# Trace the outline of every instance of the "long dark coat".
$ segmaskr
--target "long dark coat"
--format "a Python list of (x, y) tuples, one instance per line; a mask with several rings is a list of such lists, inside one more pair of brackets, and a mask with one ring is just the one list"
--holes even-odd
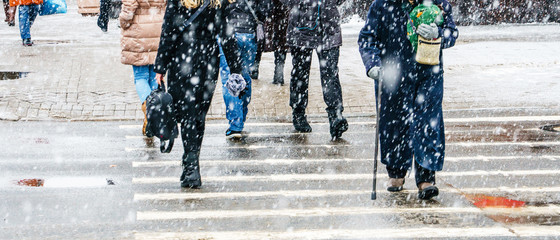
[(264, 45), (263, 52), (272, 52), (278, 50), (288, 50), (289, 48), (286, 43), (286, 39), (288, 24), (288, 18), (290, 10), (289, 8), (280, 2), (280, 0), (264, 0), (264, 2), (267, 7), (267, 13), (266, 18), (264, 22)]
[[(342, 40), (340, 24), (340, 15), (337, 7), (346, 0), (279, 0), (290, 9), (290, 14), (288, 23), (287, 38), (287, 44), (292, 47), (310, 48), (313, 49), (320, 47), (325, 50), (342, 45)], [(321, 1), (321, 5), (317, 4)]]
[(185, 153), (199, 151), (204, 133), (204, 125), (206, 114), (209, 108), (218, 78), (219, 66), (219, 52), (217, 37), (220, 36), (225, 56), (232, 73), (241, 73), (241, 64), (236, 41), (231, 28), (227, 28), (225, 9), (229, 6), (229, 1), (223, 0), (220, 8), (208, 7), (196, 18), (189, 27), (184, 28), (183, 23), (199, 9), (187, 9), (177, 0), (168, 0), (166, 11), (164, 18), (158, 52), (155, 63), (154, 71), (163, 74), (168, 73), (169, 92), (173, 98), (177, 118), (181, 125), (181, 132)]

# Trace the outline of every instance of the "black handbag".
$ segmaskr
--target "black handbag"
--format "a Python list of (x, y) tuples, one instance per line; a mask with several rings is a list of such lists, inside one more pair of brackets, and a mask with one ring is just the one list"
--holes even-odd
[[(173, 98), (161, 85), (156, 89), (151, 92), (146, 101), (147, 114), (147, 131), (149, 131), (156, 137), (160, 139), (160, 151), (163, 153), (169, 153), (173, 146), (175, 138), (178, 136), (178, 128), (175, 116), (175, 113), (173, 105)], [(166, 141), (169, 141), (167, 147), (166, 146)]]

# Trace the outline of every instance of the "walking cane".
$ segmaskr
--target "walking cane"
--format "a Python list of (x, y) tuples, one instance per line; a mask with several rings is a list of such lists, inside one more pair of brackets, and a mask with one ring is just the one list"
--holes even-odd
[(377, 168), (377, 158), (379, 150), (379, 122), (381, 105), (381, 101), (382, 83), (381, 78), (379, 78), (378, 83), (377, 95), (376, 104), (377, 109), (375, 110), (377, 111), (376, 116), (376, 120), (375, 143), (374, 158), (373, 179), (373, 185), (371, 197), (371, 200), (376, 200), (376, 190)]

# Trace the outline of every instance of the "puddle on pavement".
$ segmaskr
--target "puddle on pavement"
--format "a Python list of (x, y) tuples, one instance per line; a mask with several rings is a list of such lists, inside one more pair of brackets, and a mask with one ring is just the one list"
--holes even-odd
[(116, 182), (112, 179), (107, 178), (93, 177), (57, 177), (53, 178), (42, 179), (38, 178), (31, 178), (18, 180), (14, 181), (15, 184), (21, 186), (35, 187), (56, 188), (78, 188), (101, 187), (111, 185), (116, 185)]
[(22, 179), (17, 181), (16, 180), (16, 184), (21, 186), (38, 187), (43, 187), (44, 183), (44, 180), (42, 179)]
[[(550, 203), (528, 202), (516, 200), (498, 196), (491, 196), (480, 194), (473, 195), (463, 194), (465, 197), (477, 207), (481, 209), (502, 208), (509, 208), (518, 209), (522, 212), (524, 207), (529, 206), (543, 206), (550, 205)], [(541, 215), (543, 216), (535, 215), (519, 216), (517, 215), (513, 216), (505, 214), (501, 214), (497, 215), (486, 215), (491, 219), (497, 222), (507, 224), (533, 224), (551, 226), (555, 226), (560, 225), (560, 216), (556, 215)]]
[(0, 72), (0, 80), (14, 80), (26, 77), (29, 73), (30, 72), (19, 72), (3, 71), (5, 72)]
[(466, 198), (479, 208), (517, 208), (524, 207), (526, 202), (505, 198), (506, 197), (501, 197), (482, 195), (465, 195)]

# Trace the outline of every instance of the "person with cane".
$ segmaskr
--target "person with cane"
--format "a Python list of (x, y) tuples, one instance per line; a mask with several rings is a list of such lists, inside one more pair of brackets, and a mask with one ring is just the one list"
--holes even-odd
[[(378, 115), (378, 132), (381, 154), (381, 161), (386, 167), (389, 177), (387, 190), (391, 192), (402, 191), (407, 171), (414, 165), (416, 185), (418, 189), (418, 198), (428, 200), (438, 195), (439, 191), (435, 184), (435, 173), (443, 169), (445, 144), (444, 127), (442, 111), (443, 89), (443, 76), (442, 49), (453, 47), (458, 36), (458, 31), (453, 20), (451, 6), (447, 0), (375, 0), (370, 7), (366, 23), (359, 35), (359, 48), (368, 76), (375, 81)], [(421, 24), (413, 28), (419, 39), (417, 50), (412, 45), (407, 34), (407, 25), (415, 25), (410, 16), (411, 11), (420, 4), (437, 6), (441, 11), (442, 21), (441, 25), (431, 24)]]

